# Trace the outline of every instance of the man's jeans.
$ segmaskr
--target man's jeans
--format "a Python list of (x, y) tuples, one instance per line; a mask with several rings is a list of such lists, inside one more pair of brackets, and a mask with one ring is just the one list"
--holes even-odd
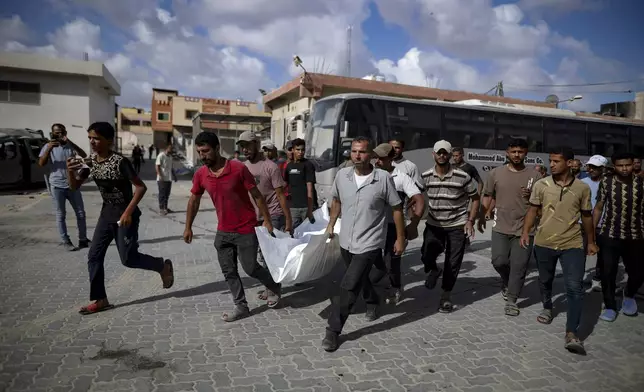
[[(284, 214), (279, 216), (272, 216), (271, 221), (273, 228), (280, 231), (284, 231), (285, 227), (286, 220)], [(258, 246), (258, 250), (257, 261), (262, 267), (266, 267), (266, 263), (260, 248)], [(258, 226), (263, 226), (263, 220), (258, 220)]]
[(577, 332), (581, 319), (583, 304), (584, 292), (583, 279), (584, 279), (586, 256), (583, 249), (579, 248), (563, 250), (557, 250), (535, 245), (535, 255), (537, 262), (539, 274), (539, 281), (543, 307), (550, 310), (553, 308), (552, 299), (552, 287), (556, 272), (557, 261), (560, 261), (563, 272), (567, 303), (568, 307), (567, 312), (566, 332), (578, 333)]
[(172, 185), (172, 181), (157, 181), (158, 185), (158, 194), (159, 210), (167, 210), (168, 206), (168, 201), (170, 196)]
[(612, 239), (606, 236), (601, 236), (599, 245), (603, 251), (602, 255), (603, 259), (600, 265), (602, 289), (605, 307), (606, 309), (617, 310), (616, 295), (616, 282), (620, 257), (625, 267), (628, 278), (627, 284), (623, 295), (628, 298), (634, 298), (644, 281), (644, 265), (642, 262), (642, 257), (644, 253), (644, 240), (628, 240)]
[(492, 264), (501, 277), (503, 282), (503, 287), (507, 288), (508, 298), (509, 301), (515, 303), (519, 297), (524, 285), (529, 262), (532, 251), (533, 236), (530, 237), (530, 244), (527, 248), (523, 248), (520, 243), (520, 236), (505, 234), (493, 231), (492, 234)]
[(239, 260), (243, 269), (247, 275), (258, 280), (266, 287), (274, 293), (280, 294), (281, 285), (275, 282), (267, 269), (261, 267), (257, 261), (258, 245), (258, 241), (255, 233), (246, 234), (232, 233), (218, 231), (216, 234), (214, 244), (217, 251), (218, 259), (222, 272), (231, 292), (235, 305), (244, 308), (248, 308), (248, 304), (246, 299), (242, 281), (239, 275), (237, 260)]
[(61, 239), (63, 243), (68, 243), (70, 240), (67, 230), (66, 221), (66, 202), (68, 199), (75, 213), (77, 222), (79, 240), (82, 241), (87, 240), (86, 217), (82, 195), (80, 190), (72, 190), (68, 188), (59, 188), (51, 186), (51, 193), (55, 209), (58, 228)]
[[(372, 283), (380, 280), (386, 273), (387, 268), (384, 264), (382, 256), (382, 249), (377, 249), (360, 254), (354, 254), (344, 249), (341, 249), (342, 256), (347, 268), (340, 284), (340, 295), (333, 297), (331, 301), (331, 311), (328, 320), (328, 330), (340, 334), (356, 302), (361, 290), (363, 291), (363, 298), (366, 304), (374, 306), (379, 304), (379, 299)], [(373, 266), (377, 267), (372, 269)]]
[(303, 221), (307, 219), (308, 209), (309, 208), (290, 208), (291, 215), (292, 217), (293, 226), (294, 230), (296, 228), (303, 223)]
[(428, 273), (433, 270), (438, 270), (437, 259), (440, 254), (445, 252), (443, 273), (442, 290), (446, 292), (451, 292), (456, 282), (464, 257), (466, 242), (466, 236), (464, 230), (464, 226), (460, 226), (445, 228), (426, 224), (423, 236), (424, 240), (421, 249), (421, 259), (424, 265), (424, 272)]
[(95, 229), (91, 246), (88, 255), (88, 266), (90, 281), (90, 300), (99, 300), (107, 298), (105, 287), (104, 261), (107, 250), (114, 239), (122, 264), (127, 267), (153, 271), (161, 273), (164, 267), (164, 262), (163, 258), (140, 253), (138, 249), (138, 230), (140, 219), (140, 213), (132, 215), (132, 223), (127, 227), (120, 226), (115, 222), (109, 222), (100, 216)]

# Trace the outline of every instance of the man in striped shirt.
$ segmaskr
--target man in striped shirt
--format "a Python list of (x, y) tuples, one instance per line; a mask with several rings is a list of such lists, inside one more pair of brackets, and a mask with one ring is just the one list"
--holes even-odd
[[(433, 150), (435, 167), (422, 174), (428, 198), (428, 213), (421, 255), (425, 270), (428, 275), (424, 285), (431, 290), (436, 286), (438, 278), (443, 274), (442, 288), (443, 292), (441, 297), (439, 311), (443, 313), (450, 313), (453, 309), (450, 294), (454, 286), (463, 260), (467, 238), (472, 238), (474, 234), (473, 224), (478, 211), (480, 201), (476, 182), (466, 172), (451, 165), (450, 160), (452, 149), (451, 144), (444, 139), (435, 143)], [(438, 266), (436, 262), (439, 255), (445, 251), (444, 273)], [(472, 205), (468, 209), (470, 200)]]

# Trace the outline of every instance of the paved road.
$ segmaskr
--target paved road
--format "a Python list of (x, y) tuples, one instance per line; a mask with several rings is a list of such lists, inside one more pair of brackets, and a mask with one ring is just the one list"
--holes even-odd
[[(174, 259), (177, 280), (171, 291), (162, 290), (158, 274), (122, 268), (113, 245), (107, 254), (106, 273), (110, 298), (118, 307), (112, 311), (82, 318), (76, 310), (88, 300), (86, 250), (67, 254), (58, 246), (54, 218), (48, 195), (0, 195), (0, 391), (276, 391), (524, 391), (644, 391), (644, 317), (620, 317), (613, 325), (596, 321), (602, 304), (599, 293), (589, 294), (585, 303), (583, 332), (588, 350), (586, 358), (572, 355), (562, 349), (565, 312), (561, 278), (556, 282), (558, 316), (550, 327), (538, 324), (535, 319), (540, 308), (535, 271), (531, 271), (521, 304), (522, 314), (516, 318), (504, 317), (498, 279), (489, 262), (489, 233), (476, 240), (467, 256), (453, 296), (460, 308), (450, 315), (437, 314), (438, 292), (429, 292), (422, 286), (417, 241), (413, 241), (403, 260), (407, 301), (386, 309), (386, 315), (372, 324), (363, 321), (361, 305), (346, 325), (346, 340), (337, 352), (329, 354), (319, 348), (324, 331), (329, 295), (336, 286), (339, 272), (316, 284), (285, 288), (284, 308), (271, 311), (255, 297), (257, 282), (244, 278), (254, 317), (232, 324), (222, 322), (219, 315), (231, 307), (230, 296), (217, 264), (213, 244), (215, 214), (209, 201), (204, 202), (194, 230), (198, 237), (190, 247), (180, 240), (189, 183), (177, 184), (170, 206), (177, 212), (164, 218), (154, 212), (154, 183), (144, 201), (140, 238), (142, 251)], [(89, 186), (85, 192), (89, 229), (93, 230), (100, 204), (99, 194)], [(67, 218), (73, 233), (74, 222), (72, 213)]]

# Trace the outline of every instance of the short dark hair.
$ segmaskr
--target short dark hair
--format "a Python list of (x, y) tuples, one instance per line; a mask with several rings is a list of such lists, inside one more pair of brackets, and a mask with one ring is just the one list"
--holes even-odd
[(517, 148), (528, 149), (529, 147), (528, 143), (525, 139), (517, 138), (511, 138), (508, 144), (508, 149), (511, 148)]
[(613, 164), (620, 160), (629, 160), (634, 161), (635, 157), (635, 154), (628, 152), (617, 152), (611, 156), (611, 160)]
[(567, 146), (561, 146), (553, 148), (549, 151), (549, 154), (558, 155), (562, 155), (566, 161), (575, 159), (575, 157), (574, 152), (572, 148)]
[(297, 138), (292, 141), (292, 148), (294, 148), (300, 146), (306, 146), (306, 141), (300, 138)]
[(111, 123), (105, 122), (95, 122), (88, 127), (88, 133), (92, 131), (108, 140), (113, 140), (115, 135), (115, 130)]
[(352, 145), (354, 143), (367, 143), (369, 151), (370, 150), (374, 149), (373, 148), (371, 139), (365, 136), (357, 136), (359, 137), (355, 137), (352, 141)]
[(452, 153), (456, 152), (460, 152), (458, 153), (464, 154), (464, 149), (461, 147), (453, 147), (452, 149)]
[(59, 123), (53, 123), (51, 127), (51, 131), (53, 131), (55, 127), (61, 128), (60, 129), (60, 130), (66, 133), (67, 132), (66, 128), (63, 124)]
[(232, 153), (235, 154), (240, 154), (240, 151), (238, 150), (236, 150)]
[(392, 142), (396, 142), (400, 143), (401, 147), (404, 148), (405, 148), (405, 141), (401, 139), (397, 138), (393, 138), (389, 141)]
[(219, 140), (216, 134), (212, 132), (203, 131), (199, 133), (195, 139), (195, 145), (199, 146), (203, 146), (207, 145), (213, 148), (218, 147), (220, 144)]

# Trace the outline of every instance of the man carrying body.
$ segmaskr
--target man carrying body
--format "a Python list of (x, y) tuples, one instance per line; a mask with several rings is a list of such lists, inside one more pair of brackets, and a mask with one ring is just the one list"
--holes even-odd
[[(528, 248), (523, 248), (520, 243), (524, 220), (529, 207), (529, 199), (532, 186), (542, 177), (537, 171), (526, 168), (524, 161), (528, 152), (528, 143), (522, 139), (511, 139), (505, 152), (509, 163), (492, 170), (486, 180), (483, 191), (484, 195), (483, 209), (488, 217), (491, 213), (490, 206), (493, 199), (494, 205), (492, 228), (492, 263), (502, 280), (502, 295), (505, 301), (505, 314), (509, 316), (518, 316), (520, 311), (517, 305), (517, 301), (525, 282), (525, 278), (532, 250), (533, 231), (530, 231), (530, 242)], [(483, 227), (480, 223), (479, 230)]]
[(387, 206), (391, 206), (396, 229), (396, 240), (393, 246), (395, 255), (402, 255), (405, 248), (405, 232), (402, 203), (396, 191), (394, 182), (389, 173), (371, 166), (372, 151), (369, 138), (359, 137), (352, 141), (351, 154), (354, 166), (345, 168), (338, 172), (331, 190), (332, 199), (330, 217), (326, 233), (333, 238), (335, 222), (342, 213), (340, 242), (341, 252), (347, 268), (340, 285), (340, 295), (333, 298), (325, 337), (321, 345), (325, 351), (336, 351), (339, 345), (338, 337), (362, 289), (367, 305), (367, 318), (375, 314), (379, 301), (369, 278), (370, 270), (374, 264), (383, 270), (382, 252), (386, 242), (386, 224)]
[[(552, 175), (536, 182), (533, 186), (530, 198), (530, 206), (524, 222), (521, 244), (524, 248), (530, 247), (530, 234), (536, 221), (538, 210), (543, 211), (534, 240), (535, 257), (537, 261), (543, 309), (536, 320), (543, 324), (550, 324), (553, 318), (552, 287), (556, 272), (557, 261), (561, 261), (568, 308), (564, 347), (572, 353), (585, 354), (583, 342), (576, 336), (581, 319), (584, 293), (583, 281), (585, 270), (586, 254), (595, 255), (598, 250), (595, 240), (595, 233), (592, 220), (591, 192), (589, 186), (574, 176), (570, 170), (574, 159), (574, 154), (571, 148), (562, 147), (550, 153), (550, 166)], [(581, 227), (579, 223), (581, 217), (587, 240), (587, 250), (585, 253)]]
[(270, 212), (253, 176), (242, 162), (230, 161), (219, 154), (220, 144), (217, 136), (210, 132), (202, 132), (194, 139), (197, 151), (204, 164), (194, 175), (192, 193), (187, 206), (186, 223), (183, 237), (186, 243), (191, 243), (193, 238), (192, 225), (198, 212), (201, 198), (205, 191), (209, 193), (217, 213), (218, 225), (215, 241), (219, 263), (234, 300), (235, 306), (232, 312), (223, 314), (222, 319), (227, 322), (235, 321), (250, 314), (237, 264), (238, 258), (246, 274), (258, 280), (271, 291), (267, 299), (268, 306), (272, 308), (278, 305), (281, 293), (281, 285), (275, 283), (268, 270), (259, 265), (257, 261), (258, 241), (255, 232), (257, 217), (255, 208), (249, 196), (251, 195), (264, 218), (263, 225), (269, 232), (273, 231)]
[[(38, 165), (45, 166), (48, 162), (52, 164), (49, 178), (50, 190), (56, 213), (57, 224), (62, 243), (66, 250), (71, 251), (89, 247), (90, 242), (87, 237), (86, 224), (86, 217), (82, 195), (80, 189), (70, 189), (67, 173), (67, 159), (78, 155), (83, 158), (87, 157), (86, 153), (68, 138), (65, 126), (61, 124), (53, 124), (52, 129), (52, 140), (40, 150)], [(76, 215), (79, 239), (79, 244), (78, 248), (73, 245), (67, 231), (66, 218), (66, 203), (68, 199)]]
[(616, 281), (620, 258), (622, 259), (628, 276), (627, 284), (623, 292), (623, 298), (621, 310), (624, 315), (633, 316), (639, 314), (635, 296), (644, 281), (644, 265), (641, 260), (644, 250), (644, 178), (633, 174), (633, 167), (634, 155), (629, 153), (617, 153), (611, 159), (615, 169), (615, 174), (609, 177), (605, 177), (601, 180), (597, 201), (593, 214), (593, 220), (596, 225), (602, 220), (602, 212), (604, 218), (601, 224), (600, 234), (602, 249), (602, 260), (600, 265), (601, 277), (601, 284), (605, 308), (601, 314), (600, 319), (611, 322), (617, 318), (617, 306), (615, 297)]
[(313, 214), (315, 203), (315, 167), (311, 162), (304, 158), (305, 148), (305, 141), (299, 138), (292, 141), (293, 151), (293, 161), (288, 164), (285, 171), (285, 180), (289, 187), (290, 197), (290, 211), (293, 218), (293, 224), (294, 228), (298, 227), (307, 217), (311, 223), (315, 222)]
[[(414, 239), (418, 236), (417, 227), (423, 215), (425, 207), (423, 197), (414, 180), (392, 165), (395, 154), (393, 147), (390, 144), (384, 143), (377, 146), (374, 150), (374, 154), (377, 160), (375, 165), (379, 168), (389, 173), (394, 181), (396, 189), (404, 205), (406, 200), (410, 200), (413, 205), (414, 212), (411, 216), (411, 222), (406, 228), (406, 239), (409, 241)], [(387, 239), (384, 251), (384, 259), (388, 270), (390, 282), (393, 291), (392, 295), (388, 297), (388, 302), (394, 304), (399, 303), (402, 298), (403, 287), (401, 280), (401, 266), (402, 256), (394, 253), (394, 244), (397, 238), (396, 229), (392, 213), (388, 213), (387, 218)], [(371, 283), (375, 283), (381, 279), (377, 279)]]
[[(599, 192), (599, 186), (604, 172), (604, 168), (608, 162), (602, 155), (593, 155), (586, 164), (588, 175), (581, 180), (589, 186), (591, 190), (591, 203), (594, 209)], [(596, 258), (596, 264), (592, 278), (592, 291), (601, 291), (601, 270), (600, 265), (602, 261), (603, 251), (602, 252), (603, 245), (600, 244), (599, 232), (601, 221), (596, 224), (595, 239), (599, 247), (599, 251)]]
[(157, 154), (155, 165), (157, 177), (159, 210), (161, 215), (166, 215), (171, 211), (168, 207), (169, 198), (171, 191), (173, 179), (176, 179), (173, 172), (172, 144), (168, 144), (165, 149), (158, 156)]
[[(259, 147), (259, 140), (252, 131), (246, 131), (241, 134), (237, 143), (244, 155), (248, 158), (244, 163), (254, 178), (257, 188), (264, 198), (265, 202), (270, 214), (270, 218), (273, 228), (282, 231), (292, 234), (293, 228), (291, 216), (284, 191), (285, 183), (277, 165), (264, 157)], [(263, 225), (263, 218), (259, 208), (255, 205), (257, 217), (258, 225)], [(266, 262), (260, 249), (257, 257), (260, 265), (265, 266)], [(266, 300), (270, 293), (266, 290), (258, 294), (260, 299)]]
[[(466, 239), (474, 235), (473, 224), (479, 209), (479, 194), (473, 179), (466, 172), (451, 165), (449, 160), (452, 153), (452, 147), (449, 142), (442, 140), (435, 143), (433, 150), (434, 159), (436, 164), (434, 168), (422, 174), (428, 199), (428, 214), (421, 253), (421, 258), (428, 274), (425, 285), (430, 290), (436, 286), (438, 278), (443, 274), (442, 288), (443, 292), (441, 297), (439, 311), (445, 313), (452, 312), (451, 292), (456, 282), (464, 256)], [(436, 259), (445, 251), (445, 272), (437, 266)]]

